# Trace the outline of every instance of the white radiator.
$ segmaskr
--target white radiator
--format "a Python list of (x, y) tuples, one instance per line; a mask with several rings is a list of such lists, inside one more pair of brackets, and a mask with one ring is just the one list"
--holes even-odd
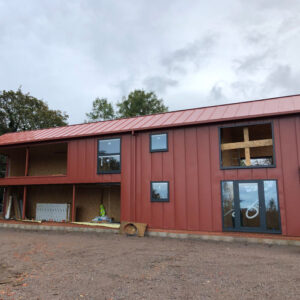
[(64, 221), (69, 221), (70, 219), (70, 204), (62, 204), (42, 203), (37, 203), (36, 206), (36, 220), (40, 220), (61, 222)]

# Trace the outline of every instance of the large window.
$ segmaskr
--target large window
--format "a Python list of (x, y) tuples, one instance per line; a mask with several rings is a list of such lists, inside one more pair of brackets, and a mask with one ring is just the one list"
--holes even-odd
[(168, 137), (167, 133), (161, 133), (157, 134), (150, 134), (150, 151), (153, 152), (159, 152), (168, 151)]
[(168, 202), (169, 200), (169, 182), (162, 181), (164, 182), (151, 182), (151, 202)]
[(244, 126), (224, 127), (220, 128), (220, 139), (221, 143), (220, 147), (221, 155), (221, 168), (238, 168), (275, 167), (274, 148), (273, 142), (272, 123), (262, 123), (264, 124), (259, 124)]
[(223, 181), (221, 186), (222, 194), (223, 220), (223, 226), (224, 230), (261, 232), (280, 232), (280, 214), (278, 201), (277, 186), (276, 180), (252, 180), (250, 181)]
[(120, 146), (120, 138), (116, 138), (112, 139), (104, 139), (98, 140), (98, 173), (104, 174), (107, 173), (120, 173), (121, 167)]

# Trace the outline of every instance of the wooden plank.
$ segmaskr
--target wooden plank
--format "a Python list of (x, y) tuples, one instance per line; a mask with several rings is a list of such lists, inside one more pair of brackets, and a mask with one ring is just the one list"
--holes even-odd
[(243, 129), (244, 141), (245, 142), (249, 141), (249, 131), (248, 127), (244, 127)]
[(253, 147), (254, 147), (273, 146), (273, 140), (271, 139), (264, 139), (262, 140), (258, 140), (245, 142), (227, 143), (221, 144), (221, 150), (229, 150), (242, 148)]
[[(251, 148), (247, 147), (245, 149), (245, 162), (246, 166), (250, 166), (251, 165), (250, 154), (250, 149)], [(249, 131), (248, 127), (245, 127), (243, 128), (244, 142), (249, 142)]]
[(250, 149), (251, 148), (247, 147), (245, 149), (245, 162), (246, 166), (250, 166), (251, 165), (250, 154)]
[(18, 199), (17, 197), (13, 197), (13, 202), (14, 210), (15, 218), (19, 220), (20, 218), (21, 220), (21, 215), (20, 208), (19, 204)]

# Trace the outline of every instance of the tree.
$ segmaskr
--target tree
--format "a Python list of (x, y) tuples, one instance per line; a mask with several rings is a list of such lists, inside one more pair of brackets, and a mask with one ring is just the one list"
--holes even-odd
[(115, 114), (114, 109), (111, 103), (108, 102), (106, 98), (96, 98), (93, 102), (93, 107), (91, 112), (86, 114), (88, 121), (95, 121), (110, 120), (114, 118), (115, 118)]
[(9, 91), (0, 91), (0, 134), (3, 134), (7, 132), (12, 132), (38, 129), (61, 126), (67, 125), (66, 120), (68, 119), (68, 115), (58, 110), (51, 110), (46, 103), (30, 95), (29, 93), (25, 94), (19, 88), (16, 92), (11, 90)]
[(154, 92), (146, 92), (143, 90), (135, 90), (129, 94), (127, 98), (123, 98), (122, 102), (117, 103), (118, 109), (118, 115), (121, 117), (129, 117), (159, 113), (168, 111), (168, 108), (163, 104), (163, 100), (158, 98)]

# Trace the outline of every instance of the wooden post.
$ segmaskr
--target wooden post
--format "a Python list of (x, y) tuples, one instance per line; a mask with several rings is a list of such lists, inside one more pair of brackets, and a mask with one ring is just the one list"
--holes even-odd
[(25, 218), (26, 202), (27, 196), (27, 186), (24, 186), (23, 199), (23, 203), (22, 216), (23, 221)]
[(29, 149), (30, 148), (26, 147), (26, 154), (25, 169), (25, 176), (28, 176), (28, 172), (29, 162)]
[(72, 207), (72, 218), (71, 216), (72, 222), (75, 222), (75, 199), (76, 193), (75, 195), (76, 191), (76, 188), (74, 183), (73, 186), (73, 192)]
[[(246, 166), (250, 166), (251, 165), (250, 154), (250, 147), (245, 147), (245, 162)], [(248, 127), (244, 127), (243, 130), (244, 138), (244, 142), (249, 142), (249, 132)]]

